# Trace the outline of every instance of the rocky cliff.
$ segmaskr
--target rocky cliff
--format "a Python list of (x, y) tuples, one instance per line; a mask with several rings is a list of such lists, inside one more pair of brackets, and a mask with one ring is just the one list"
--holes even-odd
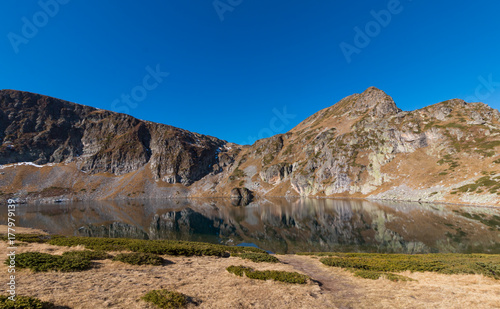
[(216, 138), (190, 132), (166, 125), (139, 120), (128, 115), (110, 112), (49, 97), (26, 92), (3, 90), (0, 95), (0, 165), (19, 162), (32, 162), (39, 165), (50, 163), (66, 163), (75, 162), (79, 169), (90, 174), (107, 173), (122, 175), (135, 171), (147, 164), (153, 178), (168, 183), (181, 183), (187, 186), (209, 174), (219, 172), (221, 163), (220, 157), (224, 156), (227, 143)]
[[(5, 194), (39, 197), (51, 187), (68, 189), (72, 198), (93, 199), (156, 196), (230, 196), (234, 188), (247, 189), (255, 196), (347, 196), (351, 197), (486, 204), (498, 204), (500, 191), (499, 155), (500, 139), (500, 112), (481, 103), (469, 103), (456, 99), (443, 102), (411, 112), (401, 111), (389, 95), (372, 86), (362, 93), (349, 96), (309, 117), (287, 133), (260, 140), (250, 146), (241, 146), (169, 126), (139, 120), (129, 116), (101, 110), (35, 94), (8, 90), (0, 91), (0, 164), (4, 164), (0, 178), (0, 190)], [(55, 175), (67, 174), (72, 182), (64, 184)], [(46, 175), (43, 184), (37, 183), (33, 173)], [(12, 165), (19, 162), (33, 162), (43, 167)]]

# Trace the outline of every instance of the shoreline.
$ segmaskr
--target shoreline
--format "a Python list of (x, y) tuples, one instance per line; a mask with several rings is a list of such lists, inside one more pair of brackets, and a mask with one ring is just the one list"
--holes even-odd
[[(105, 202), (122, 201), (161, 200), (187, 200), (191, 199), (196, 200), (208, 200), (212, 199), (227, 200), (231, 200), (231, 197), (227, 196), (208, 196), (158, 197), (145, 197), (101, 199), (81, 199), (77, 197), (68, 198), (63, 196), (57, 196), (53, 197), (49, 197), (37, 200), (26, 200), (19, 197), (15, 199), (21, 199), (21, 202), (13, 204), (20, 205), (32, 205), (55, 204), (60, 204), (76, 202), (97, 202), (101, 201)], [(455, 206), (470, 207), (482, 207), (487, 208), (500, 209), (500, 205), (483, 204), (479, 203), (475, 204), (440, 201), (431, 201), (395, 199), (384, 199), (380, 198), (339, 196), (330, 197), (320, 196), (300, 196), (255, 196), (249, 205), (262, 199), (271, 199), (275, 198), (280, 199), (308, 199), (315, 200), (319, 199), (328, 200), (360, 200), (370, 202), (387, 202), (425, 204), (431, 204)], [(4, 200), (7, 204), (8, 199)]]

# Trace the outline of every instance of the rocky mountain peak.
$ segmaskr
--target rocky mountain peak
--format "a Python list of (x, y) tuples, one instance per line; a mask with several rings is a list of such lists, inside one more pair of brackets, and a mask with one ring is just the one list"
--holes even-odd
[(356, 114), (362, 113), (369, 112), (370, 116), (379, 117), (396, 114), (401, 111), (396, 105), (393, 99), (383, 91), (375, 87), (370, 87), (356, 97), (353, 103), (350, 107)]
[(396, 114), (402, 111), (396, 105), (393, 99), (383, 91), (375, 87), (370, 87), (360, 94), (353, 94), (342, 99), (333, 105), (317, 112), (306, 119), (289, 132), (301, 132), (307, 131), (313, 127), (321, 126), (325, 128), (329, 128), (342, 126), (341, 122), (347, 119), (354, 120), (365, 116), (366, 115), (376, 118), (382, 118)]

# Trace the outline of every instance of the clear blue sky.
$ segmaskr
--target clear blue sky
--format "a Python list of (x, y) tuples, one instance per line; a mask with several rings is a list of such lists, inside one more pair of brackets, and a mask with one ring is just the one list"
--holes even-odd
[[(124, 111), (138, 118), (172, 125), (238, 143), (248, 143), (272, 133), (284, 133), (310, 115), (348, 95), (361, 92), (371, 85), (381, 88), (394, 98), (400, 109), (411, 110), (448, 99), (476, 97), (498, 109), (500, 103), (500, 1), (457, 1), (401, 0), (397, 7), (395, 1), (220, 0), (216, 9), (212, 0), (200, 1), (59, 0), (63, 4), (46, 6), (47, 14), (37, 1), (5, 1), (0, 3), (0, 89), (14, 89), (34, 92), (104, 109)], [(359, 38), (355, 42), (356, 26), (366, 35), (366, 25), (371, 35), (369, 43)], [(155, 71), (158, 65), (163, 76), (149, 79), (147, 67)], [(340, 46), (357, 48), (347, 59)], [(126, 104), (121, 96), (135, 91), (135, 98)], [(283, 113), (284, 107), (289, 116), (279, 119), (273, 109)], [(371, 12), (389, 11), (378, 20)], [(490, 78), (494, 82), (487, 87), (482, 86)], [(50, 4), (57, 0), (41, 0)]]

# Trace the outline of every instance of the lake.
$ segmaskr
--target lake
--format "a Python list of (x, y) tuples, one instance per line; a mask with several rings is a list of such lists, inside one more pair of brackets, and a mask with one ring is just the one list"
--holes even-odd
[[(169, 239), (199, 241), (232, 245), (251, 244), (274, 253), (292, 253), (308, 251), (338, 251), (406, 253), (472, 253), (500, 253), (500, 209), (496, 208), (398, 202), (354, 200), (350, 199), (262, 198), (246, 206), (236, 206), (228, 199), (188, 199), (154, 200), (102, 201), (17, 206), (17, 226), (42, 229), (54, 234), (99, 237), (123, 237), (143, 239)], [(0, 214), (1, 222), (7, 222), (7, 209)]]

